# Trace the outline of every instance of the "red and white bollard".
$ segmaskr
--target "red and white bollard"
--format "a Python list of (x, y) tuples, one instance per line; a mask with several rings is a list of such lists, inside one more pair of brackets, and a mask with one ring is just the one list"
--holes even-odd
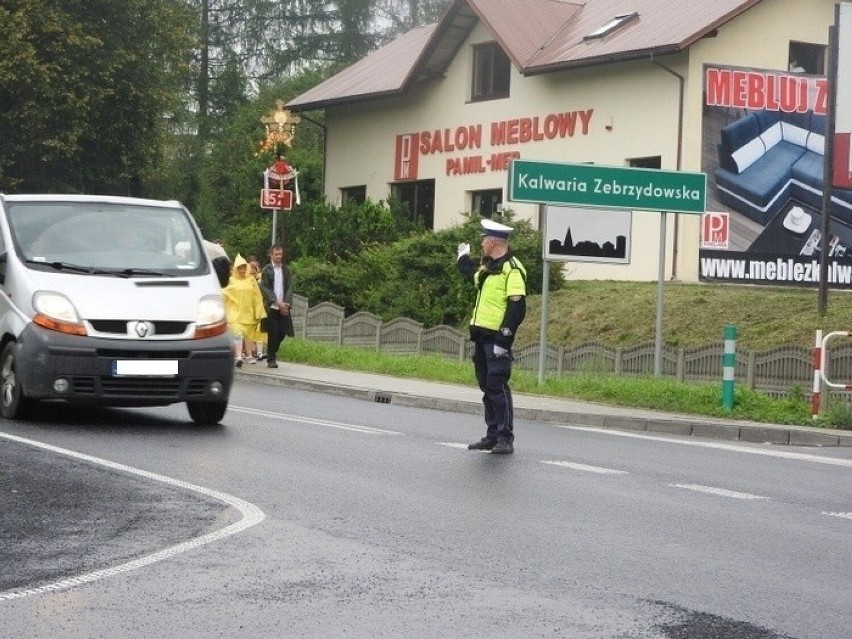
[(829, 333), (823, 337), (821, 330), (816, 330), (816, 345), (814, 349), (813, 363), (814, 369), (814, 384), (812, 392), (812, 416), (815, 420), (819, 415), (820, 409), (820, 397), (821, 383), (830, 388), (842, 390), (852, 390), (852, 383), (839, 383), (830, 381), (826, 376), (827, 363), (827, 344), (829, 340), (835, 337), (847, 337), (852, 336), (852, 331), (834, 331)]
[(820, 411), (821, 393), (822, 348), (822, 330), (816, 330), (816, 343), (813, 352), (812, 362), (813, 366), (813, 383), (811, 401), (812, 418), (817, 419)]

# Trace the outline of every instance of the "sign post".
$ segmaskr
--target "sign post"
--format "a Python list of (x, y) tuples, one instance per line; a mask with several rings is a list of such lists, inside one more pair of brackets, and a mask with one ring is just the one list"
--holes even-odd
[[(657, 317), (655, 333), (655, 376), (662, 374), (662, 341), (663, 291), (665, 272), (666, 212), (702, 214), (706, 211), (706, 174), (596, 165), (514, 160), (509, 167), (508, 201), (615, 209), (655, 211), (661, 213), (661, 224), (657, 298)], [(540, 362), (546, 355), (544, 341), (546, 316), (543, 311), (540, 350), (539, 384), (543, 382), (543, 369)]]

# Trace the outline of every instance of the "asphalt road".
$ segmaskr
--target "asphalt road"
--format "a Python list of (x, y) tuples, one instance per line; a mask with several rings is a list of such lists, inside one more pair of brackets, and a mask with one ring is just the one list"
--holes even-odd
[(52, 406), (27, 423), (0, 422), (0, 525), (0, 637), (552, 637), (616, 639), (839, 639), (852, 635), (852, 450), (782, 447), (608, 431), (527, 421), (517, 423), (516, 455), (498, 456), (463, 449), (482, 434), (481, 418), (238, 382), (222, 426), (202, 430), (191, 425), (182, 406), (153, 410), (82, 411)]

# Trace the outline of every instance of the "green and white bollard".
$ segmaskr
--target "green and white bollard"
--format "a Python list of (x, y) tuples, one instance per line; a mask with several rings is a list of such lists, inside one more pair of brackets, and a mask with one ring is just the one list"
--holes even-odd
[(722, 401), (723, 407), (728, 410), (732, 410), (734, 405), (734, 389), (735, 367), (735, 361), (737, 330), (732, 324), (725, 327), (724, 340)]

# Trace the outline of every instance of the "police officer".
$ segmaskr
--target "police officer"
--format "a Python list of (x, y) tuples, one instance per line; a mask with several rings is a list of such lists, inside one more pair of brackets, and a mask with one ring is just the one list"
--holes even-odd
[(516, 333), (526, 314), (526, 272), (522, 264), (511, 252), (508, 240), (513, 228), (484, 218), (481, 223), (482, 229), (482, 262), (478, 265), (470, 258), (470, 244), (458, 245), (457, 266), (466, 278), (471, 278), (477, 290), (476, 300), (469, 328), (474, 347), (473, 360), (478, 384), (483, 393), (484, 416), (487, 428), (485, 437), (467, 447), (471, 450), (489, 450), (494, 454), (513, 454), (513, 406), (509, 382), (513, 357), (511, 349)]

